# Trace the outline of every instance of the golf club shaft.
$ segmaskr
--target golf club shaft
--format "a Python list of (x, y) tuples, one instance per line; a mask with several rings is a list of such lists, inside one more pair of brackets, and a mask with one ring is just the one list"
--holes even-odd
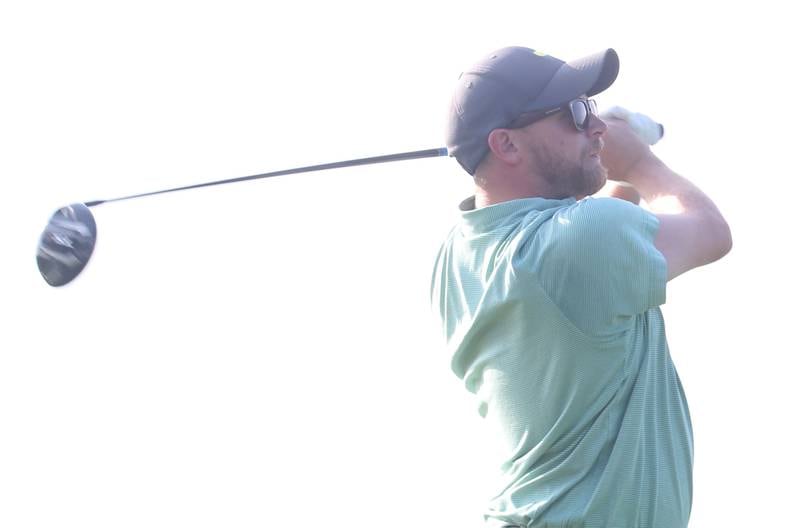
[(283, 170), (254, 175), (221, 180), (198, 184), (144, 193), (104, 200), (97, 200), (86, 202), (85, 206), (90, 207), (105, 203), (186, 190), (232, 183), (285, 175), (347, 167), (391, 162), (396, 161), (434, 157), (447, 156), (448, 152), (446, 148), (431, 149), (401, 153), (365, 158), (322, 164)]

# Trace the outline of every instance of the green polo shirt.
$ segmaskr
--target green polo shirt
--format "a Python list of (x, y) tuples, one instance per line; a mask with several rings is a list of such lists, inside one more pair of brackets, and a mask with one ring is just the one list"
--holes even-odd
[(488, 526), (583, 528), (678, 528), (687, 526), (691, 506), (692, 432), (687, 402), (668, 350), (660, 305), (665, 302), (666, 261), (652, 243), (659, 224), (655, 216), (634, 204), (613, 198), (559, 199), (530, 198), (514, 200), (478, 209), (469, 200), (462, 203), (462, 218), (443, 244), (436, 261), (431, 292), (434, 310), (440, 318), (453, 371), (476, 397), (478, 410), (493, 437), (499, 441), (501, 482), (485, 513)]

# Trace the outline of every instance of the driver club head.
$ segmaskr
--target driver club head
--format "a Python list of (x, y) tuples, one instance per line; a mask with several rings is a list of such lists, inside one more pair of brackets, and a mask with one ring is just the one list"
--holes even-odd
[(55, 287), (65, 285), (74, 279), (84, 268), (92, 255), (96, 240), (97, 230), (95, 221), (88, 207), (80, 202), (59, 209), (54, 213), (40, 238), (37, 250), (37, 262), (40, 273), (48, 284)]

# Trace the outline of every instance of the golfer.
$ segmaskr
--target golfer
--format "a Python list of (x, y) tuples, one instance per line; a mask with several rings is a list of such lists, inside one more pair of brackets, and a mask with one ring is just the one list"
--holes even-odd
[[(592, 97), (609, 87), (618, 75), (618, 56), (612, 49), (568, 63), (531, 48), (511, 47), (491, 53), (461, 75), (452, 100), (447, 131), (448, 151), (475, 180), (475, 193), (460, 204), (461, 217), (444, 242), (436, 260), (431, 292), (434, 310), (440, 318), (453, 371), (476, 397), (479, 414), (498, 442), (502, 480), (484, 513), (487, 527), (588, 528), (677, 528), (687, 526), (692, 502), (693, 439), (689, 412), (682, 387), (669, 353), (661, 311), (667, 280), (723, 257), (731, 248), (731, 230), (713, 202), (697, 187), (668, 168), (624, 120), (599, 118)], [(635, 191), (633, 200), (593, 197), (609, 179), (628, 183), (624, 192)], [(639, 195), (648, 203), (648, 210), (637, 205)]]

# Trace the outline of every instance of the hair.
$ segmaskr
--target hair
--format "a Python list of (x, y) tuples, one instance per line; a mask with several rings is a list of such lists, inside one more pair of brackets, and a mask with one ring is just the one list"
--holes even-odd
[(484, 173), (481, 169), (486, 166), (492, 154), (490, 149), (485, 155), (478, 163), (472, 175), (474, 181), (476, 185), (483, 188), (488, 184), (488, 180)]

